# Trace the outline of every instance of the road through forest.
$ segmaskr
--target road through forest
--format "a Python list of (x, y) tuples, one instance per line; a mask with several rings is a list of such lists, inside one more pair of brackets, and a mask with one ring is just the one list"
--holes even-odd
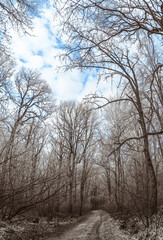
[[(115, 225), (114, 227), (110, 217), (109, 218), (109, 214), (104, 211), (100, 210), (96, 210), (98, 211), (92, 211), (90, 215), (89, 215), (87, 219), (77, 225), (76, 225), (71, 229), (64, 233), (59, 237), (57, 237), (50, 240), (115, 240), (117, 239)], [(122, 238), (117, 238), (120, 239), (126, 239), (125, 236), (122, 236)]]

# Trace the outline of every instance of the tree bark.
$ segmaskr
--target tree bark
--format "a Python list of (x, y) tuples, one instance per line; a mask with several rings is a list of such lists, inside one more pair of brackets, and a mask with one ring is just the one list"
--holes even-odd
[(146, 179), (146, 187), (145, 185), (146, 191), (145, 196), (146, 200), (145, 204), (146, 206), (147, 212), (148, 210), (150, 214), (153, 214), (157, 212), (157, 181), (154, 169), (151, 158), (150, 154), (149, 145), (149, 141), (147, 133), (146, 125), (143, 112), (142, 107), (141, 101), (139, 96), (137, 93), (137, 100), (138, 110), (140, 121), (139, 121), (142, 131), (144, 137), (143, 139), (143, 143), (144, 155), (146, 167), (146, 171), (145, 175)]

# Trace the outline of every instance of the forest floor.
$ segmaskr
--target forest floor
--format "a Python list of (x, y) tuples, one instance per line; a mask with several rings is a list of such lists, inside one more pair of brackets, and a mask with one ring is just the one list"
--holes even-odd
[(100, 210), (96, 211), (94, 211), (89, 215), (87, 219), (60, 235), (60, 237), (54, 238), (50, 238), (47, 240), (130, 240), (146, 240), (144, 239), (153, 240), (163, 240), (163, 226), (161, 229), (160, 225), (156, 230), (155, 226), (151, 226), (151, 228), (147, 230), (147, 229), (142, 231), (138, 231), (138, 223), (137, 225), (133, 224), (129, 226), (124, 230), (120, 229), (124, 226), (124, 221), (111, 217), (107, 212)]
[(60, 219), (59, 223), (55, 221), (49, 223), (46, 221), (41, 221), (38, 223), (33, 223), (24, 220), (20, 222), (15, 222), (11, 223), (7, 222), (0, 222), (0, 240), (163, 240), (163, 223), (162, 218), (156, 218), (160, 221), (154, 221), (148, 229), (141, 228), (141, 223), (135, 219), (124, 224), (124, 220), (120, 219), (119, 217), (111, 216), (106, 212), (102, 210), (97, 210), (90, 213), (82, 217), (74, 218), (68, 218)]

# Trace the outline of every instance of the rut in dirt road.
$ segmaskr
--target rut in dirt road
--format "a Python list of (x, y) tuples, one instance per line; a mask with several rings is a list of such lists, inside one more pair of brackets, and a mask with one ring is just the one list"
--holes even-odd
[(101, 220), (99, 221), (97, 221), (93, 227), (92, 232), (91, 230), (90, 237), (89, 235), (87, 239), (92, 240), (100, 240), (99, 231), (100, 226), (101, 224)]
[(77, 239), (84, 240), (100, 240), (99, 234), (99, 230), (101, 223), (102, 215), (102, 211), (93, 211), (89, 217), (83, 222), (76, 226), (59, 237), (58, 238), (54, 238), (54, 240), (79, 240)]

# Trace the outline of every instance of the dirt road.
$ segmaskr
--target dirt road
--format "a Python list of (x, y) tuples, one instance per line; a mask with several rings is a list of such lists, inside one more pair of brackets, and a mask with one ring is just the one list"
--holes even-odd
[(79, 224), (59, 237), (54, 239), (55, 240), (79, 240), (77, 239), (84, 240), (100, 240), (99, 233), (99, 228), (102, 222), (102, 215), (103, 215), (102, 211), (92, 211), (92, 212), (88, 218), (83, 222)]
[(115, 220), (113, 220), (107, 212), (100, 210), (96, 210), (98, 211), (92, 211), (88, 218), (61, 235), (60, 237), (57, 237), (50, 240), (118, 240), (128, 240), (129, 238), (125, 233), (120, 230)]

